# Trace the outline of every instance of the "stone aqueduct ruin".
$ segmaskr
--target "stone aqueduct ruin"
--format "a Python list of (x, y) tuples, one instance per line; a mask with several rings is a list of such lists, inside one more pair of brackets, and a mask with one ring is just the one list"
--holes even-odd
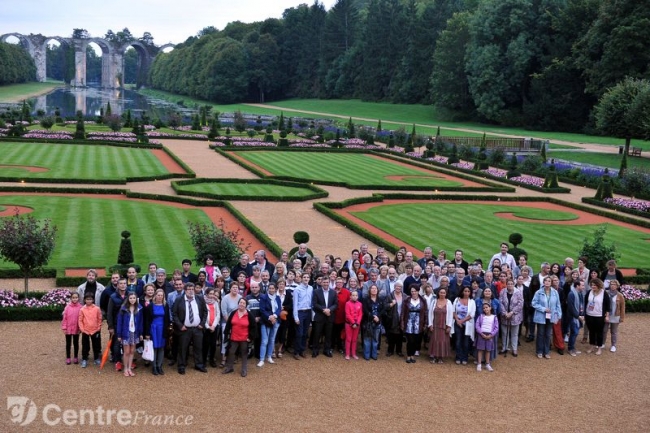
[(75, 78), (70, 84), (75, 87), (86, 87), (86, 51), (90, 43), (96, 43), (102, 51), (102, 74), (101, 87), (108, 88), (122, 88), (124, 73), (124, 54), (129, 47), (133, 47), (138, 54), (138, 76), (148, 76), (148, 71), (154, 58), (165, 49), (175, 45), (169, 44), (159, 46), (145, 44), (137, 40), (124, 43), (117, 43), (101, 38), (69, 38), (57, 36), (45, 36), (38, 34), (25, 35), (17, 33), (0, 34), (0, 41), (5, 42), (12, 36), (18, 39), (20, 43), (35, 61), (37, 81), (44, 82), (46, 78), (46, 48), (48, 43), (53, 40), (57, 41), (61, 44), (66, 44), (73, 48), (75, 53)]

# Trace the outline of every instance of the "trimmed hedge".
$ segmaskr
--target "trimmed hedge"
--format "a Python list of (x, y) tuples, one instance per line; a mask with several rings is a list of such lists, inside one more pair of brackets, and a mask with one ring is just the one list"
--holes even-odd
[(5, 321), (61, 321), (64, 308), (61, 306), (55, 306), (36, 308), (29, 308), (22, 306), (15, 307), (0, 308), (0, 322)]
[(650, 299), (643, 299), (634, 301), (626, 300), (626, 313), (643, 312), (650, 312)]
[(148, 149), (163, 149), (163, 144), (141, 143), (112, 141), (92, 140), (82, 140), (76, 139), (70, 140), (40, 139), (30, 138), (26, 139), (21, 137), (0, 137), (0, 141), (41, 143), (59, 144), (82, 145), (102, 145), (118, 147), (126, 147)]
[(19, 187), (15, 186), (0, 186), (0, 192), (14, 192), (37, 193), (44, 193), (49, 192), (54, 193), (77, 194), (116, 194), (125, 195), (129, 191), (124, 189), (94, 188), (61, 187), (30, 186)]
[(592, 197), (583, 197), (581, 202), (596, 206), (601, 207), (641, 217), (650, 219), (650, 212), (645, 212), (634, 209), (631, 209), (623, 206), (619, 206), (609, 203), (604, 202), (596, 199)]
[[(64, 276), (56, 278), (56, 287), (77, 287), (85, 282), (86, 282), (86, 277), (71, 277)], [(98, 277), (97, 281), (106, 287), (110, 282), (110, 276), (105, 277)]]
[[(45, 268), (43, 269), (37, 269), (32, 271), (29, 278), (56, 278), (56, 269)], [(15, 279), (24, 278), (24, 275), (21, 270), (17, 269), (0, 269), (0, 279)]]
[[(293, 182), (281, 180), (276, 178), (256, 179), (220, 179), (197, 178), (190, 180), (172, 182), (172, 187), (177, 194), (221, 200), (268, 201), (306, 201), (326, 197), (330, 194), (322, 189), (308, 183), (302, 182)], [(272, 196), (257, 196), (225, 195), (214, 194), (206, 192), (188, 191), (183, 191), (178, 188), (179, 186), (196, 184), (199, 183), (232, 183), (255, 184), (264, 184), (308, 189), (314, 192), (300, 197)]]

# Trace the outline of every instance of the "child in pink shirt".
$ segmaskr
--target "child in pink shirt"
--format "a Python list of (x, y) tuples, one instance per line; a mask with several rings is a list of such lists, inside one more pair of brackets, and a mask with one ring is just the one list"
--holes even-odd
[(74, 364), (78, 364), (79, 338), (80, 329), (78, 324), (79, 314), (82, 305), (79, 302), (79, 294), (76, 292), (72, 292), (70, 303), (65, 307), (61, 326), (66, 338), (66, 364), (71, 365), (71, 345), (74, 345)]
[(358, 359), (356, 354), (357, 342), (362, 316), (362, 306), (358, 299), (358, 292), (352, 290), (350, 300), (345, 305), (345, 332), (346, 330), (345, 342), (346, 360), (349, 360), (351, 355), (352, 355), (354, 359)]

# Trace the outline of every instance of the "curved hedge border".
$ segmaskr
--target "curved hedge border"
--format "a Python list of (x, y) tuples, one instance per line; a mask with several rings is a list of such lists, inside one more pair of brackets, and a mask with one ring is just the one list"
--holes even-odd
[(623, 206), (618, 206), (598, 200), (594, 198), (590, 197), (583, 197), (582, 202), (592, 205), (625, 213), (632, 215), (638, 216), (643, 218), (650, 219), (650, 212), (643, 212), (635, 209), (631, 209)]
[[(196, 178), (191, 180), (179, 181), (172, 182), (172, 187), (177, 194), (191, 196), (201, 197), (220, 200), (268, 201), (305, 201), (327, 197), (329, 192), (310, 184), (302, 182), (292, 182), (274, 179), (220, 179)], [(230, 183), (253, 184), (260, 184), (282, 186), (296, 188), (302, 188), (312, 190), (313, 194), (306, 194), (301, 197), (273, 196), (228, 195), (220, 195), (207, 192), (185, 191), (180, 189), (181, 186), (190, 185), (200, 183)]]
[[(459, 191), (476, 192), (515, 192), (514, 188), (505, 187), (485, 181), (470, 178), (454, 173), (444, 173), (464, 179), (488, 185), (485, 187), (471, 187), (461, 186), (453, 187), (409, 186), (378, 184), (362, 185), (351, 185), (345, 182), (330, 181), (322, 180), (311, 180), (309, 181), (320, 185), (342, 187), (357, 190), (384, 190), (407, 191), (430, 191), (434, 190), (446, 192), (455, 192)], [(258, 176), (265, 179), (274, 179), (300, 183), (306, 180), (303, 178), (298, 178), (290, 176), (268, 176), (260, 170), (233, 156), (219, 148), (214, 148), (217, 152), (249, 171)], [(357, 153), (368, 154), (368, 151), (361, 149), (330, 149), (318, 148), (314, 149), (304, 148), (288, 148), (294, 151), (320, 152)], [(234, 152), (244, 151), (258, 151), (262, 150), (281, 151), (287, 150), (287, 148), (237, 148), (227, 149)], [(402, 161), (397, 158), (391, 158), (381, 152), (376, 155), (378, 155), (384, 158), (406, 163), (410, 163), (410, 161)], [(419, 168), (425, 168), (433, 172), (439, 171), (425, 165)]]

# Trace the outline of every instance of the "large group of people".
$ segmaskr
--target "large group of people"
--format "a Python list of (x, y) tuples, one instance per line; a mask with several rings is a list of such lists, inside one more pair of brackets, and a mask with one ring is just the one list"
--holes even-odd
[(401, 247), (391, 259), (383, 248), (378, 248), (374, 257), (364, 243), (345, 259), (328, 254), (321, 258), (311, 255), (305, 243), (292, 255), (284, 252), (277, 263), (270, 264), (263, 249), (255, 252), (252, 260), (246, 253), (232, 269), (219, 266), (209, 254), (196, 274), (192, 273), (192, 261), (185, 258), (169, 280), (165, 270), (150, 262), (146, 275), (139, 279), (135, 268), (129, 268), (125, 277), (115, 272), (106, 288), (97, 281), (97, 272), (89, 269), (86, 282), (73, 293), (63, 315), (62, 329), (66, 337), (66, 364), (78, 363), (78, 334), (82, 334), (82, 367), (87, 367), (91, 343), (96, 364), (100, 364), (102, 318), (107, 319), (112, 363), (127, 377), (134, 376), (134, 355), (141, 352), (155, 375), (164, 375), (163, 361), (185, 375), (191, 346), (194, 369), (207, 373), (207, 367), (222, 368), (223, 374), (232, 373), (239, 358), (242, 377), (248, 374), (248, 359), (256, 359), (259, 369), (289, 354), (298, 361), (306, 357), (333, 357), (337, 352), (347, 360), (377, 361), (385, 345), (385, 357), (404, 357), (407, 364), (424, 358), (435, 364), (449, 361), (465, 367), (473, 358), (477, 371), (492, 371), (497, 354), (519, 356), (520, 335), (529, 343), (534, 341), (537, 358), (551, 358), (551, 349), (574, 356), (581, 354), (576, 345), (580, 332), (589, 352), (600, 356), (610, 333), (610, 352), (617, 352), (618, 327), (625, 319), (625, 301), (619, 290), (624, 280), (613, 259), (602, 272), (588, 269), (588, 257), (566, 259), (562, 264), (543, 262), (535, 274), (524, 254), (516, 259), (508, 252), (508, 244), (503, 243), (484, 269), (481, 259), (468, 263), (459, 248), (449, 260), (446, 251), (439, 251), (435, 258), (431, 247), (424, 248), (421, 259), (415, 261), (413, 252)]

